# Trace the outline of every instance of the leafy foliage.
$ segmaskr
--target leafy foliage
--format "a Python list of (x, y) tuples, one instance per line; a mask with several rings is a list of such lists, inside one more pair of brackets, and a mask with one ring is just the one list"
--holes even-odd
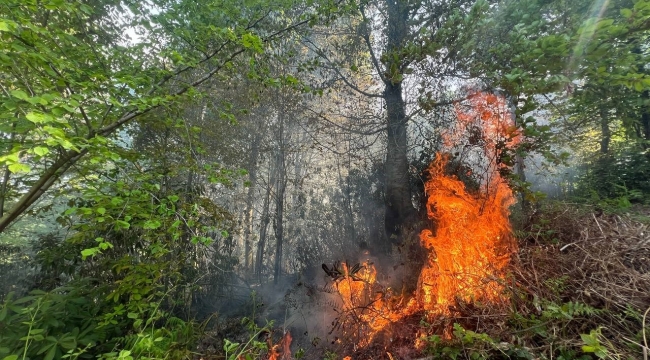
[(650, 157), (637, 149), (633, 148), (616, 152), (608, 156), (602, 156), (584, 164), (584, 169), (578, 181), (575, 195), (590, 202), (610, 208), (627, 209), (633, 203), (644, 203), (650, 193), (650, 183), (646, 180), (650, 175)]

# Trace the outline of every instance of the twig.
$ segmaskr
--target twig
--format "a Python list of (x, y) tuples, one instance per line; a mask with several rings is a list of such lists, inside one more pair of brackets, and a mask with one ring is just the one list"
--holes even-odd
[(605, 235), (601, 226), (600, 225), (600, 224), (594, 214), (592, 212), (592, 217), (593, 217), (597, 225), (600, 230), (602, 235), (605, 236)]
[(643, 348), (643, 360), (648, 360), (648, 339), (645, 334), (645, 320), (647, 317), (650, 310), (650, 306), (643, 314), (643, 320), (641, 323), (641, 330), (643, 333), (643, 344), (645, 345)]

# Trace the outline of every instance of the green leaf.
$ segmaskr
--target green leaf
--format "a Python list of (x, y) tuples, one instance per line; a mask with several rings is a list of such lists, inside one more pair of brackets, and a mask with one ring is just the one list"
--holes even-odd
[(104, 207), (100, 207), (96, 209), (96, 212), (101, 215), (104, 215), (106, 213), (106, 209)]
[(257, 36), (253, 34), (249, 33), (242, 35), (242, 45), (246, 48), (251, 49), (260, 54), (263, 50), (262, 44), (262, 40)]
[(38, 146), (33, 149), (35, 154), (41, 156), (43, 156), (49, 153), (49, 149), (46, 147), (40, 146)]
[(72, 336), (68, 336), (59, 340), (58, 344), (63, 348), (67, 350), (72, 350), (76, 348), (77, 347), (77, 343), (76, 339)]
[[(62, 129), (50, 126), (44, 126), (43, 129), (45, 132), (52, 136), (57, 138), (61, 138), (65, 137), (65, 134), (63, 130)], [(54, 143), (57, 144), (56, 140)]]
[(0, 31), (9, 32), (11, 31), (10, 24), (8, 22), (1, 20), (0, 21)]
[(588, 353), (592, 353), (596, 351), (596, 348), (592, 346), (582, 346), (582, 351)]
[(0, 322), (4, 321), (5, 317), (6, 318), (8, 311), (8, 309), (5, 305), (0, 311)]
[(30, 96), (25, 92), (21, 90), (13, 90), (9, 92), (12, 96), (21, 100), (25, 100), (26, 101), (30, 99)]
[(8, 166), (9, 171), (13, 173), (26, 173), (30, 172), (31, 169), (29, 165), (19, 163), (15, 163)]
[(120, 229), (125, 228), (123, 229), (128, 229), (130, 228), (130, 224), (128, 222), (121, 220), (116, 220), (116, 229)]
[(85, 249), (81, 251), (82, 259), (85, 260), (85, 259), (90, 256), (93, 257), (100, 251), (96, 248), (92, 248), (88, 249)]
[(639, 92), (642, 92), (644, 89), (643, 83), (639, 81), (638, 81), (634, 83), (634, 89)]
[(226, 339), (225, 338), (223, 349), (227, 352), (231, 352), (235, 350), (240, 344), (238, 343), (233, 343), (230, 341)]
[(18, 359), (18, 355), (11, 355), (4, 357), (3, 360), (16, 360)]
[(156, 229), (160, 227), (161, 226), (161, 222), (157, 220), (148, 220), (143, 224), (143, 228), (146, 229)]
[(3, 162), (7, 161), (10, 162), (18, 162), (19, 160), (20, 155), (20, 151), (16, 151), (14, 152), (0, 157), (0, 161)]
[(31, 112), (26, 115), (27, 119), (32, 122), (38, 124), (42, 124), (51, 122), (55, 121), (53, 117), (47, 114), (34, 112)]
[(48, 352), (44, 358), (44, 360), (53, 360), (56, 354), (56, 346), (52, 346), (50, 350)]

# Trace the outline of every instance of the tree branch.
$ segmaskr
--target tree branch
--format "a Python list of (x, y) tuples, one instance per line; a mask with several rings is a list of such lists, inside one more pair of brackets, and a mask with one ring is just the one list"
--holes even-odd
[[(40, 198), (67, 170), (89, 152), (90, 148), (86, 147), (79, 151), (69, 150), (64, 152), (62, 156), (50, 166), (18, 201), (15, 205), (0, 218), (0, 233), (6, 229), (15, 220)], [(89, 140), (96, 136), (105, 136), (109, 135), (128, 122), (136, 118), (162, 106), (161, 104), (154, 105), (142, 110), (131, 110), (127, 112), (115, 122), (87, 135), (85, 139)], [(239, 55), (246, 51), (246, 48), (241, 48), (230, 55), (217, 66), (187, 86), (171, 94), (172, 98), (186, 93), (190, 89), (199, 86), (211, 78), (227, 64)], [(216, 56), (230, 41), (227, 41), (208, 57), (204, 59), (195, 65), (181, 69), (176, 72), (165, 77), (153, 88), (146, 94), (147, 96), (152, 94), (157, 88), (186, 71), (192, 69)], [(273, 37), (307, 23), (307, 20), (305, 20), (276, 32), (263, 40), (270, 41)]]
[[(386, 84), (388, 84), (388, 79), (384, 75), (374, 51), (374, 50), (370, 41), (370, 36), (369, 31), (364, 31), (362, 37), (365, 42), (367, 47), (368, 47), (372, 62), (381, 80)], [(366, 16), (364, 11), (364, 7), (362, 5), (361, 9), (361, 13), (364, 23), (370, 23)]]
[(361, 131), (346, 127), (340, 125), (332, 121), (323, 115), (311, 109), (306, 110), (312, 113), (319, 118), (323, 119), (326, 122), (338, 128), (347, 132), (365, 136), (369, 135), (373, 135), (383, 131), (387, 130), (387, 126), (372, 130), (368, 131)]

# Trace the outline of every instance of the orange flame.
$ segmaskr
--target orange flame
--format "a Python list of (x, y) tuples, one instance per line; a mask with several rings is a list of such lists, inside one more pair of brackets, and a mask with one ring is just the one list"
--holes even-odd
[(421, 244), (429, 252), (428, 261), (422, 270), (419, 282), (419, 288), (424, 309), (446, 314), (458, 298), (468, 302), (475, 300), (503, 301), (502, 288), (499, 282), (501, 272), (507, 264), (514, 247), (514, 243), (510, 231), (508, 207), (515, 202), (510, 189), (503, 181), (496, 181), (491, 185), (495, 187), (493, 196), (468, 193), (462, 181), (444, 174), (444, 169), (449, 157), (439, 154), (429, 170), (432, 176), (425, 186), (428, 195), (427, 208), (428, 217), (436, 221), (437, 229), (435, 236), (432, 230), (426, 229), (420, 233)]
[(286, 331), (279, 343), (270, 347), (269, 354), (269, 360), (287, 360), (291, 359), (291, 355), (290, 346), (292, 341), (292, 337), (289, 331)]
[(504, 167), (500, 160), (506, 149), (517, 144), (520, 138), (504, 98), (491, 94), (477, 93), (469, 98), (469, 110), (456, 106), (458, 120), (455, 127), (447, 130), (443, 137), (444, 143), (449, 150), (470, 151), (466, 155), (477, 171), (468, 171), (467, 176), (474, 176), (481, 190), (469, 191), (461, 180), (446, 173), (446, 168), (450, 160), (449, 155), (439, 152), (429, 168), (430, 180), (425, 183), (428, 217), (434, 221), (436, 228), (423, 230), (420, 235), (421, 246), (428, 252), (427, 261), (420, 272), (416, 296), (407, 301), (400, 296), (386, 297), (386, 292), (376, 281), (376, 271), (370, 263), (365, 264), (362, 273), (354, 277), (346, 276), (336, 284), (343, 301), (344, 309), (351, 311), (362, 309), (357, 314), (358, 319), (366, 325), (366, 332), (357, 346), (363, 347), (371, 343), (375, 335), (391, 323), (399, 321), (407, 316), (423, 310), (430, 316), (453, 315), (452, 307), (459, 302), (474, 302), (501, 303), (507, 301), (503, 286), (504, 269), (516, 247), (509, 221), (509, 208), (515, 201), (512, 191), (499, 173)]
[(377, 270), (368, 260), (354, 276), (350, 275), (347, 263), (342, 263), (344, 277), (336, 283), (337, 291), (341, 295), (344, 310), (354, 312), (357, 322), (363, 325), (364, 333), (357, 346), (363, 347), (371, 343), (377, 333), (390, 324), (398, 321), (413, 311), (413, 302), (407, 307), (402, 305), (403, 298), (393, 293), (391, 289), (387, 289), (376, 283)]
[(477, 93), (469, 98), (470, 108), (466, 112), (460, 106), (456, 107), (458, 121), (455, 127), (442, 136), (447, 147), (460, 146), (478, 151), (470, 155), (482, 162), (482, 175), (478, 180), (482, 189), (477, 193), (468, 192), (464, 183), (455, 177), (444, 174), (450, 156), (439, 153), (429, 168), (431, 178), (425, 185), (427, 196), (427, 214), (437, 225), (436, 234), (430, 229), (422, 230), (420, 237), (422, 246), (429, 251), (428, 261), (421, 272), (419, 287), (422, 302), (425, 309), (447, 314), (450, 306), (460, 299), (464, 301), (482, 300), (492, 302), (504, 302), (502, 280), (503, 270), (516, 247), (511, 231), (509, 220), (509, 207), (516, 202), (511, 190), (499, 172), (504, 166), (500, 161), (505, 149), (516, 145), (520, 138), (504, 98), (491, 94)]

